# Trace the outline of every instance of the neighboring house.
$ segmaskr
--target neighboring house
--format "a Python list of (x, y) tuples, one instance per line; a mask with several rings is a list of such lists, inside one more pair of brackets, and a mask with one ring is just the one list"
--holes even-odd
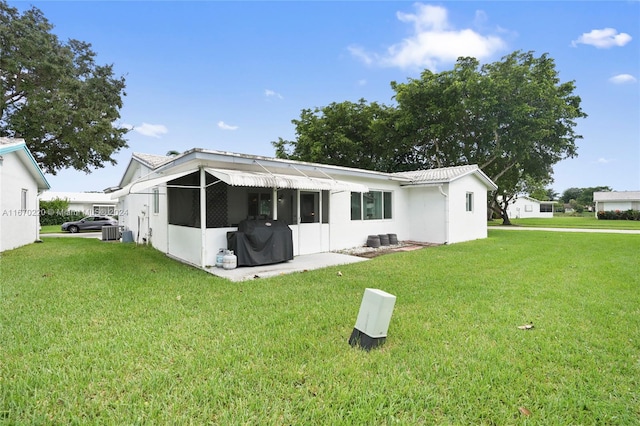
[(50, 188), (45, 176), (27, 147), (23, 139), (17, 139), (0, 137), (0, 252), (31, 243), (39, 239), (39, 204), (38, 197), (41, 192)]
[(339, 250), (364, 245), (369, 235), (394, 233), (400, 239), (444, 244), (486, 238), (487, 234), (486, 211), (487, 190), (496, 190), (496, 185), (475, 165), (402, 173), (384, 173), (359, 169), (199, 149), (193, 149), (176, 156), (168, 157), (134, 153), (118, 188), (111, 196), (119, 201), (120, 223), (132, 232), (135, 241), (147, 243), (175, 258), (204, 268), (214, 264), (218, 248), (227, 248), (227, 232), (237, 230), (238, 223), (245, 219), (262, 217), (285, 222), (292, 230), (294, 256)]
[(70, 212), (78, 212), (85, 216), (96, 215), (115, 215), (116, 210), (117, 200), (113, 200), (110, 195), (103, 192), (60, 192), (48, 191), (39, 198), (44, 201), (51, 201), (57, 199), (67, 200), (69, 203), (67, 210)]
[(594, 192), (593, 197), (595, 208), (595, 216), (600, 211), (615, 211), (640, 210), (640, 191), (608, 191), (606, 192)]
[(519, 195), (513, 203), (508, 206), (507, 211), (509, 218), (552, 218), (554, 211), (554, 201), (541, 201), (528, 196)]

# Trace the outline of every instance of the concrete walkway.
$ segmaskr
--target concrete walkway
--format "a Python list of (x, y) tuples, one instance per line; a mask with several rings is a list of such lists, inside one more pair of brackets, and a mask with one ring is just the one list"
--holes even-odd
[(328, 252), (306, 255), (295, 256), (293, 260), (277, 264), (253, 266), (250, 267), (244, 266), (228, 270), (214, 267), (205, 269), (208, 272), (220, 277), (228, 279), (232, 281), (242, 281), (270, 277), (287, 274), (295, 272), (301, 272), (328, 267), (360, 262), (369, 260), (365, 258), (337, 253)]
[(492, 226), (488, 227), (489, 230), (494, 229), (506, 230), (525, 231), (543, 231), (566, 232), (600, 233), (634, 234), (640, 234), (640, 230), (629, 230), (607, 229), (598, 229), (576, 228), (552, 228), (532, 227), (512, 226)]

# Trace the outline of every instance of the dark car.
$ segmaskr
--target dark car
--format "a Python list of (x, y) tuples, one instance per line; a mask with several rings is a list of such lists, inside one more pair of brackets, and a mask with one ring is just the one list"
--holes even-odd
[(108, 216), (88, 216), (78, 221), (70, 222), (66, 222), (61, 225), (62, 231), (67, 231), (72, 233), (76, 233), (80, 231), (87, 230), (101, 230), (103, 226), (118, 226), (118, 220), (112, 217)]

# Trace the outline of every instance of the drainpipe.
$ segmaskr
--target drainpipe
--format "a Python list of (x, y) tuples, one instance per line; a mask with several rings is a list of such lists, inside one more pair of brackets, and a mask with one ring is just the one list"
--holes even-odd
[(207, 229), (206, 224), (206, 175), (204, 167), (200, 166), (200, 216), (201, 238), (201, 268), (205, 270), (206, 264), (206, 233)]
[(442, 188), (442, 184), (438, 186), (439, 191), (444, 198), (444, 203), (445, 225), (445, 233), (444, 244), (448, 244), (449, 242), (449, 205), (448, 194), (445, 193)]

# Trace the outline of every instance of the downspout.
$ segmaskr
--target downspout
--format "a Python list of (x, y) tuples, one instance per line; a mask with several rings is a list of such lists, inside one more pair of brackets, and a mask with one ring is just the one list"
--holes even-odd
[(442, 184), (438, 186), (439, 191), (444, 198), (444, 203), (445, 225), (445, 229), (444, 244), (448, 244), (449, 242), (449, 205), (448, 194), (445, 193), (442, 188)]
[(205, 270), (206, 264), (206, 229), (207, 231), (206, 222), (206, 173), (204, 167), (200, 166), (200, 217), (201, 239), (201, 268)]

